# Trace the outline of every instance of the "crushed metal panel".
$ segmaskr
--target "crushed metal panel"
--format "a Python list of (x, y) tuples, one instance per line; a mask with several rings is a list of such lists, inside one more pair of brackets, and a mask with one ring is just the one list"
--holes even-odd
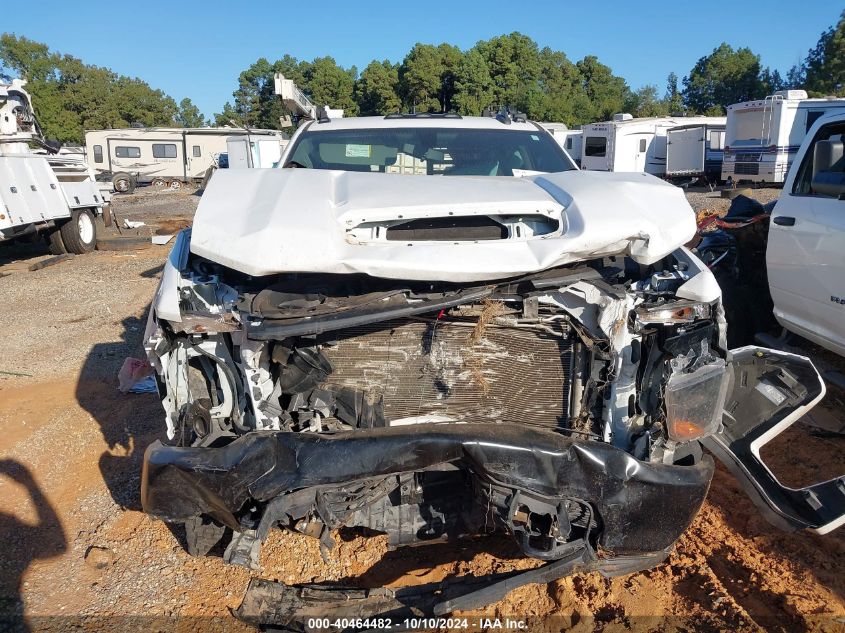
[[(519, 178), (455, 177), (400, 178), (395, 175), (298, 169), (271, 170), (222, 170), (215, 175), (201, 200), (195, 218), (190, 250), (198, 255), (256, 277), (281, 272), (362, 273), (383, 278), (464, 282), (504, 278), (612, 254), (628, 254), (639, 263), (654, 263), (694, 237), (695, 217), (681, 190), (646, 174), (622, 174), (573, 171)], [(349, 239), (348, 230), (365, 223), (451, 216), (541, 216), (557, 220), (561, 230), (527, 239), (443, 242), (397, 242), (359, 243)]]

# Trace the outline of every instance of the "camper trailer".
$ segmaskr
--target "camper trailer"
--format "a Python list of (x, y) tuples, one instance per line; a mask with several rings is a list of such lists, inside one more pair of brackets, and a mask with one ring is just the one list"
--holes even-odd
[(218, 154), (227, 152), (227, 139), (234, 136), (271, 137), (281, 143), (283, 135), (275, 130), (248, 130), (224, 127), (220, 128), (135, 128), (86, 131), (86, 151), (89, 162), (102, 177), (111, 180), (117, 192), (131, 192), (137, 184), (149, 184), (179, 188), (183, 183), (201, 181), (209, 168), (215, 164)]
[(538, 124), (548, 131), (568, 153), (573, 160), (580, 166), (582, 149), (582, 130), (569, 129), (564, 123), (554, 123), (542, 122)]
[(594, 123), (583, 126), (583, 135), (581, 167), (586, 170), (624, 172), (644, 172), (663, 177), (666, 172), (666, 134), (669, 129), (685, 125), (725, 124), (725, 117), (660, 117), (634, 118), (629, 113), (615, 114), (611, 121)]
[(837, 110), (845, 111), (845, 99), (827, 98), (810, 99), (804, 90), (784, 90), (760, 100), (728, 105), (724, 160), (722, 168), (722, 179), (726, 180), (771, 183), (783, 183), (789, 168), (807, 132), (818, 118)]
[(724, 150), (725, 124), (689, 124), (672, 128), (666, 131), (666, 178), (671, 179), (703, 179), (711, 183), (720, 181)]

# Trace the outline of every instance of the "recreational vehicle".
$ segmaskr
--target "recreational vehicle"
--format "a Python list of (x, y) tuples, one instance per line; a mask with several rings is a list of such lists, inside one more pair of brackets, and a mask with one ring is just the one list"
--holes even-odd
[(580, 166), (581, 162), (582, 144), (583, 133), (580, 129), (576, 130), (570, 129), (563, 123), (548, 123), (542, 122), (538, 124), (548, 131), (560, 144), (567, 152), (574, 161)]
[(183, 183), (200, 181), (215, 162), (218, 155), (227, 151), (227, 139), (238, 136), (251, 137), (272, 137), (281, 142), (283, 135), (275, 130), (250, 130), (224, 127), (220, 128), (135, 128), (86, 131), (86, 149), (89, 162), (98, 173), (111, 180), (117, 192), (131, 192), (138, 183), (179, 188)]
[(725, 124), (688, 124), (669, 129), (666, 133), (666, 177), (671, 179), (680, 178), (704, 179), (709, 182), (715, 182), (720, 179), (724, 152)]
[(783, 183), (789, 168), (807, 132), (819, 117), (845, 108), (845, 99), (827, 98), (809, 98), (804, 90), (783, 90), (761, 100), (744, 102), (728, 106), (724, 159), (722, 169), (722, 179), (726, 180), (774, 183)]
[(679, 126), (692, 125), (725, 124), (725, 117), (659, 117), (635, 118), (626, 113), (615, 114), (612, 121), (594, 123), (583, 126), (583, 138), (581, 167), (586, 170), (624, 172), (644, 172), (663, 177), (666, 172), (666, 131)]

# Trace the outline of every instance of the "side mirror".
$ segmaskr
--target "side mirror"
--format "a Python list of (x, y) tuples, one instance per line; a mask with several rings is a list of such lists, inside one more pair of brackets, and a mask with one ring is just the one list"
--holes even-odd
[(825, 140), (817, 141), (814, 147), (813, 170), (811, 185), (813, 192), (823, 195), (839, 197), (845, 194), (845, 150), (841, 136)]
[(814, 147), (813, 176), (820, 172), (831, 171), (843, 171), (843, 143), (840, 137), (834, 137), (827, 140), (821, 140), (817, 141)]
[(61, 142), (55, 139), (47, 139), (45, 142), (46, 147), (53, 153), (58, 153), (62, 146)]

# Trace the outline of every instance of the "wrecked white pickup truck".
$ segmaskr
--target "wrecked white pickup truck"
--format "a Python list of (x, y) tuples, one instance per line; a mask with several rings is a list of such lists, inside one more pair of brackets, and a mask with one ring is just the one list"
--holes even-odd
[(358, 617), (405, 612), (440, 614), (490, 603), (520, 583), (549, 581), (581, 569), (621, 575), (660, 563), (700, 509), (715, 468), (702, 443), (732, 470), (768, 519), (787, 529), (831, 530), (843, 522), (845, 487), (841, 478), (796, 491), (782, 486), (759, 460), (759, 449), (822, 398), (825, 388), (812, 364), (804, 357), (753, 347), (727, 351), (719, 288), (706, 266), (683, 246), (695, 233), (694, 215), (681, 190), (648, 175), (579, 172), (549, 135), (531, 123), (485, 119), (387, 117), (311, 123), (296, 133), (278, 170), (226, 170), (215, 174), (199, 205), (193, 229), (180, 234), (163, 272), (146, 332), (146, 348), (158, 376), (170, 444), (151, 444), (145, 456), (141, 495), (146, 512), (187, 526), (189, 550), (203, 555), (230, 530), (226, 560), (255, 566), (259, 546), (274, 525), (318, 537), (326, 548), (339, 527), (387, 533), (392, 547), (494, 533), (508, 533), (527, 556), (548, 561), (532, 571), (399, 591), (350, 590), (327, 585), (293, 587), (255, 581), (241, 612), (247, 618), (269, 617), (279, 627), (345, 608)]

